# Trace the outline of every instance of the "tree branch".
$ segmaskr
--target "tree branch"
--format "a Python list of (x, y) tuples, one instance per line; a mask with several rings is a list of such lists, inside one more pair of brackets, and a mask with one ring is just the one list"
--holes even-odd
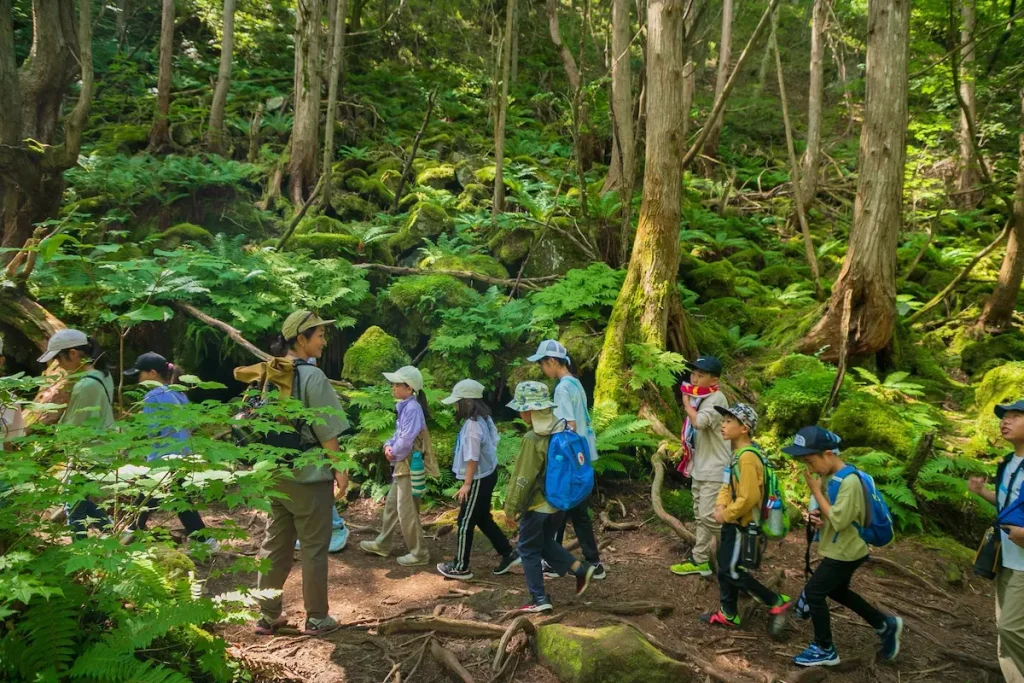
[(190, 304), (182, 302), (175, 302), (173, 307), (209, 326), (224, 332), (231, 340), (264, 362), (269, 360), (273, 357), (260, 349), (243, 337), (239, 330), (224, 322), (204, 313)]
[(468, 271), (448, 270), (437, 270), (409, 267), (392, 266), (373, 263), (366, 263), (362, 264), (354, 264), (354, 268), (380, 271), (396, 275), (441, 274), (468, 280), (505, 287), (512, 287), (519, 286), (530, 289), (540, 289), (540, 283), (546, 283), (561, 279), (562, 275), (553, 275), (534, 278), (510, 279), (491, 277)]
[(434, 90), (430, 93), (427, 104), (426, 110), (422, 124), (415, 138), (401, 175), (399, 181), (394, 197), (392, 208), (392, 213), (396, 212), (402, 197), (408, 176), (411, 171), (414, 160), (421, 140), (428, 126), (438, 88), (440, 86), (435, 86)]
[(319, 194), (324, 184), (324, 176), (321, 176), (313, 190), (303, 204), (299, 210), (292, 219), (285, 233), (280, 239), (275, 248), (280, 252), (291, 237), (295, 229)]

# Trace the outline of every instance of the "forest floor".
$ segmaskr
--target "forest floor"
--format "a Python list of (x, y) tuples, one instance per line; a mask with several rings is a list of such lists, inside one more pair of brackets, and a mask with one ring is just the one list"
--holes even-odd
[[(496, 577), (490, 574), (496, 555), (478, 531), (473, 552), (474, 582), (449, 581), (435, 572), (433, 564), (452, 558), (456, 539), (449, 532), (432, 541), (430, 566), (406, 569), (394, 563), (403, 542), (398, 538), (390, 561), (358, 550), (359, 541), (370, 538), (381, 507), (361, 499), (343, 515), (353, 529), (347, 549), (330, 557), (330, 612), (346, 627), (314, 639), (287, 629), (273, 639), (253, 635), (250, 625), (225, 626), (218, 631), (251, 666), (255, 662), (265, 673), (259, 680), (289, 680), (318, 682), (387, 683), (397, 671), (404, 683), (420, 658), (414, 681), (456, 680), (429, 655), (421, 656), (428, 638), (420, 631), (378, 636), (379, 625), (409, 615), (430, 615), (508, 625), (509, 611), (529, 601), (521, 569)], [(921, 540), (907, 539), (872, 554), (884, 563), (895, 562), (907, 570), (887, 564), (870, 563), (855, 576), (854, 588), (885, 611), (900, 613), (906, 624), (901, 654), (894, 664), (878, 664), (874, 659), (877, 637), (857, 616), (833, 603), (833, 629), (843, 665), (828, 671), (827, 680), (839, 683), (929, 681), (981, 683), (1003, 679), (983, 667), (995, 665), (994, 583), (975, 577), (959, 560)], [(810, 623), (792, 621), (784, 643), (769, 639), (763, 610), (754, 614), (739, 632), (711, 631), (697, 620), (700, 613), (718, 608), (717, 585), (713, 580), (672, 576), (667, 567), (682, 558), (687, 547), (656, 520), (632, 531), (599, 531), (608, 579), (594, 582), (584, 598), (576, 599), (571, 578), (548, 581), (557, 614), (566, 612), (563, 623), (581, 626), (609, 625), (621, 619), (598, 611), (611, 604), (651, 600), (670, 603), (674, 609), (662, 618), (648, 613), (629, 620), (667, 646), (688, 646), (699, 651), (714, 667), (744, 679), (770, 673), (777, 680), (795, 680), (790, 658), (805, 646), (811, 635)], [(781, 576), (783, 591), (795, 596), (802, 590), (804, 554), (803, 532), (795, 531), (784, 542), (771, 544), (760, 577)], [(437, 637), (479, 681), (497, 680), (490, 668), (498, 638), (463, 639), (438, 633)], [(530, 655), (517, 660), (499, 679), (541, 683), (558, 681)], [(301, 573), (297, 562), (285, 587), (285, 609), (293, 627), (303, 623)], [(245, 555), (254, 554), (263, 538), (263, 514), (231, 514), (237, 523), (252, 528), (252, 539), (234, 549)], [(624, 501), (631, 519), (650, 519), (649, 502), (638, 489)], [(230, 590), (240, 582), (236, 574), (209, 579), (208, 590), (213, 594)], [(218, 555), (205, 570), (223, 567), (227, 557)], [(226, 515), (212, 511), (207, 517), (214, 525)], [(442, 510), (424, 512), (423, 520), (433, 520)], [(255, 586), (255, 575), (241, 578)]]

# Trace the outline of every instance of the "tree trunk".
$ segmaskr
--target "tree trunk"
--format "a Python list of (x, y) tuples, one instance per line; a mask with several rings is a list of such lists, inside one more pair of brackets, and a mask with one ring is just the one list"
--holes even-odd
[[(630, 60), (631, 26), (628, 0), (613, 0), (612, 17), (611, 111), (613, 127), (613, 148), (612, 163), (602, 191), (621, 190), (621, 201), (625, 209), (634, 184), (635, 168), (635, 142), (633, 120), (632, 73)], [(628, 254), (628, 241), (623, 248), (623, 255)]]
[(776, 49), (776, 37), (778, 22), (777, 13), (772, 14), (769, 36), (758, 72), (758, 77), (756, 87), (756, 92), (759, 96), (763, 92), (766, 81), (773, 50)]
[(864, 116), (860, 142), (858, 185), (848, 251), (824, 316), (801, 343), (802, 351), (813, 353), (827, 346), (823, 359), (836, 361), (841, 340), (843, 304), (848, 292), (852, 292), (848, 345), (850, 355), (861, 356), (881, 351), (891, 343), (895, 322), (895, 287), (897, 238), (901, 228), (908, 97), (908, 59), (910, 0), (869, 0)]
[(519, 58), (519, 49), (520, 17), (520, 12), (518, 4), (515, 9), (515, 13), (513, 21), (514, 29), (512, 35), (512, 48), (510, 78), (512, 84), (516, 83), (518, 78)]
[(801, 193), (805, 212), (810, 206), (816, 196), (821, 156), (823, 88), (823, 63), (825, 35), (828, 11), (831, 0), (815, 0), (813, 8), (808, 105), (807, 144), (802, 161), (803, 172)]
[(171, 147), (169, 127), (169, 111), (172, 80), (172, 63), (174, 40), (175, 0), (162, 0), (161, 26), (159, 46), (159, 66), (156, 107), (153, 123), (149, 135), (149, 151), (154, 152), (162, 152)]
[(319, 159), (319, 123), (320, 111), (322, 32), (321, 21), (325, 9), (322, 0), (298, 0), (296, 13), (294, 97), (295, 101), (289, 172), (290, 200), (297, 207), (302, 205), (308, 192), (315, 186)]
[(338, 92), (343, 71), (343, 63), (345, 28), (345, 19), (347, 7), (347, 0), (333, 0), (336, 4), (336, 11), (331, 20), (331, 42), (327, 111), (325, 127), (325, 136), (323, 160), (323, 205), (329, 207), (332, 193), (331, 180), (331, 175), (334, 156), (334, 137)]
[(496, 168), (492, 210), (492, 219), (496, 220), (499, 213), (503, 212), (505, 196), (503, 176), (504, 147), (509, 85), (511, 62), (511, 51), (512, 35), (515, 29), (514, 22), (514, 16), (516, 9), (516, 0), (508, 0), (506, 11), (506, 23), (502, 46), (502, 69), (500, 99), (498, 105), (498, 116), (495, 128), (495, 160)]
[[(956, 184), (955, 204), (961, 208), (975, 208), (982, 199), (982, 193), (971, 190), (979, 184), (980, 177), (972, 149), (970, 128), (966, 113), (960, 109), (958, 140), (960, 162)], [(960, 6), (962, 21), (960, 40), (964, 46), (961, 56), (961, 82), (960, 87), (961, 95), (966, 104), (972, 120), (977, 122), (975, 87), (975, 44), (972, 40), (974, 35), (976, 22), (975, 9), (975, 0), (961, 0)]]
[(119, 52), (121, 50), (126, 39), (127, 25), (127, 16), (129, 4), (129, 0), (117, 0), (117, 5), (115, 23), (115, 32)]
[(1009, 236), (1005, 254), (1000, 270), (995, 290), (987, 302), (981, 317), (981, 323), (984, 327), (999, 330), (1005, 329), (1011, 326), (1017, 298), (1024, 276), (1024, 89), (1020, 91), (1021, 105), (1021, 133), (1019, 137), (1019, 156), (1016, 189), (1013, 205), (1013, 229)]
[(0, 145), (16, 146), (22, 141), (21, 97), (13, 28), (12, 0), (0, 0), (0, 107), (4, 113), (0, 120)]
[[(719, 98), (724, 89), (730, 73), (731, 51), (734, 5), (734, 0), (723, 0), (721, 39), (718, 48), (717, 75), (715, 93), (715, 100)], [(711, 129), (703, 147), (703, 152), (707, 157), (717, 158), (721, 132), (724, 121), (724, 108), (711, 124)]]
[(561, 38), (557, 11), (558, 7), (558, 0), (546, 0), (546, 7), (549, 25), (549, 33), (562, 61), (572, 93), (576, 92), (581, 86), (581, 77), (572, 54)]
[(223, 155), (224, 151), (223, 138), (226, 101), (230, 84), (233, 58), (234, 17), (237, 0), (223, 0), (223, 15), (222, 40), (219, 70), (211, 107), (207, 143), (210, 151)]
[(635, 400), (628, 389), (625, 374), (628, 364), (626, 344), (647, 343), (665, 349), (669, 311), (673, 298), (678, 296), (675, 285), (679, 262), (679, 230), (681, 206), (681, 168), (679, 162), (685, 148), (682, 135), (683, 31), (685, 0), (649, 0), (647, 20), (647, 78), (648, 108), (644, 186), (638, 226), (625, 281), (611, 313), (598, 363), (594, 404), (609, 404), (615, 411)]

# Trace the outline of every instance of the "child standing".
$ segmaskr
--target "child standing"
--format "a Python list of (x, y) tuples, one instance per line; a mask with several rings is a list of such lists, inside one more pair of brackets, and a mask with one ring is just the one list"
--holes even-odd
[(492, 518), (491, 509), (492, 493), (497, 481), (497, 446), (499, 437), (488, 406), (483, 402), (484, 385), (471, 379), (465, 379), (455, 385), (450, 396), (441, 401), (447, 405), (456, 404), (456, 417), (463, 421), (456, 443), (452, 469), (457, 479), (463, 482), (457, 494), (460, 506), (457, 528), (457, 551), (454, 561), (438, 564), (436, 570), (447, 578), (469, 580), (474, 576), (469, 568), (474, 531), (477, 526), (483, 531), (500, 557), (499, 562), (492, 573), (496, 575), (504, 574), (520, 562), (519, 554), (513, 549), (505, 535)]
[[(597, 461), (596, 438), (591, 422), (585, 390), (579, 380), (573, 375), (571, 360), (566, 348), (556, 340), (543, 340), (535, 353), (526, 360), (538, 362), (541, 369), (548, 378), (557, 380), (554, 396), (554, 415), (556, 419), (565, 421), (569, 430), (576, 432), (586, 440), (590, 451), (589, 456), (592, 462)], [(563, 540), (566, 523), (571, 520), (585, 560), (595, 566), (594, 579), (604, 580), (607, 574), (600, 560), (598, 545), (594, 533), (588, 498), (572, 509), (566, 512), (554, 538), (560, 545)]]
[(506, 514), (519, 518), (519, 549), (531, 602), (521, 608), (521, 612), (547, 612), (553, 609), (551, 600), (545, 591), (542, 561), (546, 561), (556, 574), (561, 576), (571, 572), (576, 578), (576, 593), (579, 597), (587, 590), (596, 568), (585, 561), (576, 560), (554, 537), (556, 531), (563, 523), (564, 514), (548, 503), (539, 482), (545, 467), (550, 435), (564, 428), (564, 423), (556, 419), (551, 409), (556, 405), (549, 400), (548, 388), (541, 382), (522, 382), (516, 388), (513, 401), (508, 404), (531, 428), (525, 435), (511, 475), (505, 506)]
[(758, 520), (764, 496), (764, 474), (763, 455), (751, 439), (759, 420), (756, 413), (749, 405), (738, 403), (729, 408), (716, 407), (716, 411), (722, 416), (721, 435), (732, 444), (733, 454), (730, 466), (726, 471), (726, 482), (720, 486), (714, 514), (715, 521), (721, 524), (721, 541), (718, 551), (718, 574), (720, 589), (721, 608), (717, 612), (701, 615), (701, 620), (710, 625), (734, 628), (739, 627), (738, 596), (742, 589), (769, 608), (771, 633), (778, 634), (784, 624), (784, 614), (791, 604), (789, 596), (774, 592), (755, 579), (741, 562), (741, 542), (749, 524)]
[(684, 456), (680, 468), (684, 475), (692, 477), (693, 512), (696, 523), (696, 542), (688, 559), (682, 563), (670, 566), (670, 571), (681, 576), (691, 575), (712, 576), (710, 560), (715, 540), (721, 535), (721, 524), (715, 520), (714, 514), (723, 479), (723, 472), (729, 465), (732, 455), (730, 444), (721, 434), (722, 417), (716, 408), (728, 408), (728, 401), (719, 389), (719, 379), (723, 371), (722, 363), (714, 356), (701, 356), (687, 366), (691, 372), (690, 383), (684, 383), (681, 387), (686, 418), (682, 437)]
[[(865, 523), (867, 507), (865, 489), (859, 474), (854, 472), (844, 477), (836, 476), (846, 465), (839, 456), (840, 437), (818, 426), (808, 426), (797, 432), (792, 445), (781, 449), (787, 454), (802, 461), (806, 466), (804, 477), (818, 506), (811, 514), (809, 523), (820, 529), (819, 554), (824, 558), (804, 588), (804, 595), (814, 626), (814, 641), (792, 661), (799, 666), (833, 666), (841, 662), (833, 642), (827, 598), (831, 598), (852, 610), (873, 627), (881, 640), (880, 657), (883, 661), (892, 661), (899, 652), (903, 623), (900, 617), (885, 615), (849, 588), (853, 574), (868, 558), (868, 547), (857, 529)], [(828, 481), (828, 495), (823, 488), (822, 480)]]
[(381, 533), (375, 540), (362, 542), (359, 547), (364, 551), (386, 557), (389, 553), (391, 538), (397, 525), (401, 528), (409, 553), (398, 558), (397, 562), (403, 566), (418, 566), (427, 564), (429, 558), (419, 517), (418, 508), (413, 493), (410, 460), (414, 453), (419, 452), (427, 463), (432, 463), (436, 477), (437, 467), (426, 422), (428, 412), (426, 398), (423, 392), (423, 378), (419, 370), (412, 366), (405, 366), (392, 373), (384, 373), (384, 377), (392, 384), (393, 397), (399, 402), (396, 407), (397, 417), (395, 433), (384, 445), (384, 454), (393, 467), (392, 485), (386, 500)]

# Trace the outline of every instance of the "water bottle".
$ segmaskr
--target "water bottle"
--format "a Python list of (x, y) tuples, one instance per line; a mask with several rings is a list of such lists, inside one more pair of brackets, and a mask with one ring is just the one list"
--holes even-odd
[(768, 511), (766, 523), (770, 538), (780, 538), (786, 533), (785, 514), (781, 500), (771, 495), (767, 505)]
[(760, 530), (757, 522), (752, 521), (741, 530), (742, 537), (741, 542), (740, 562), (742, 566), (748, 569), (758, 569), (760, 562)]
[[(814, 512), (820, 509), (819, 505), (816, 498), (812, 494), (808, 508), (809, 514)], [(820, 540), (820, 532), (816, 531), (813, 537), (813, 541), (816, 542)]]

